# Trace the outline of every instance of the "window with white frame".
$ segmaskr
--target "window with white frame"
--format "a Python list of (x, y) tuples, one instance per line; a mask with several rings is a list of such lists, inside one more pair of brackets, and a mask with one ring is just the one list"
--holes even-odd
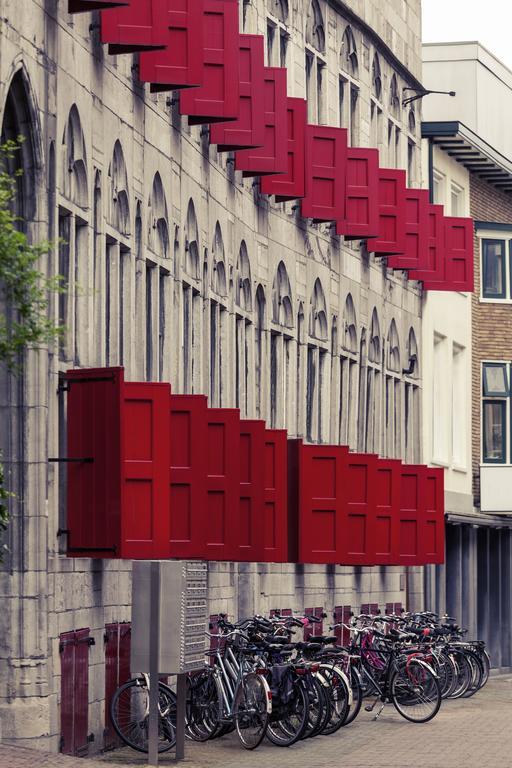
[(252, 389), (250, 383), (250, 375), (254, 367), (252, 356), (252, 284), (250, 263), (246, 244), (243, 239), (240, 245), (235, 275), (235, 403), (243, 417), (249, 417), (251, 410), (251, 399)]
[(512, 301), (511, 270), (512, 246), (511, 232), (485, 232), (480, 233), (481, 286), (481, 298), (496, 301)]
[(464, 189), (460, 185), (453, 181), (451, 183), (451, 216), (464, 216)]
[(307, 350), (307, 380), (306, 403), (306, 437), (309, 442), (323, 442), (326, 438), (326, 429), (329, 406), (325, 396), (328, 377), (327, 367), (328, 355), (328, 325), (325, 295), (320, 280), (316, 278), (310, 302), (309, 329), (309, 336)]
[(451, 438), (451, 421), (449, 412), (451, 405), (451, 394), (448, 402), (448, 390), (446, 384), (447, 374), (450, 362), (448, 358), (448, 341), (445, 336), (434, 333), (432, 397), (432, 454), (434, 462), (446, 466), (451, 462), (449, 454)]
[(272, 288), (272, 318), (270, 342), (270, 426), (275, 427), (284, 427), (289, 423), (288, 418), (292, 416), (291, 410), (292, 392), (292, 368), (294, 324), (292, 299), (290, 282), (284, 262), (282, 260), (278, 266)]
[(466, 370), (466, 348), (454, 342), (452, 350), (452, 462), (454, 466), (460, 469), (465, 469), (467, 464), (466, 452), (467, 438), (466, 418), (467, 410), (466, 381), (467, 381)]
[(339, 390), (339, 442), (352, 448), (357, 447), (358, 358), (357, 324), (354, 304), (351, 294), (348, 294), (345, 304), (341, 337), (340, 375)]
[(433, 171), (433, 187), (432, 192), (433, 202), (436, 204), (445, 204), (445, 189), (446, 177), (441, 172), (434, 168)]
[(306, 76), (306, 96), (308, 107), (308, 121), (311, 123), (324, 124), (326, 120), (327, 68), (325, 54), (325, 29), (322, 11), (318, 0), (311, 0), (309, 7), (306, 28), (305, 72)]
[(510, 386), (511, 362), (489, 362), (482, 363), (482, 462), (492, 464), (512, 464), (511, 447), (511, 410), (510, 405), (511, 393)]

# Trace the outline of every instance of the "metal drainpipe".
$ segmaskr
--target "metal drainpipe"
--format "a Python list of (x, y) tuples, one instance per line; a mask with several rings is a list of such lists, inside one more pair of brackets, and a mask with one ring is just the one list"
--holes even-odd
[(434, 152), (434, 147), (433, 138), (429, 136), (428, 145), (428, 173), (429, 193), (429, 197), (430, 203), (434, 203), (434, 166), (433, 162)]

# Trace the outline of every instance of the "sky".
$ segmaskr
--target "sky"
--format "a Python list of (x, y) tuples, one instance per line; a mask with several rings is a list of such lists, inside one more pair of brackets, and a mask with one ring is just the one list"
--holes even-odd
[(512, 0), (422, 0), (423, 34), (423, 42), (448, 42), (477, 40), (488, 49), (512, 71)]

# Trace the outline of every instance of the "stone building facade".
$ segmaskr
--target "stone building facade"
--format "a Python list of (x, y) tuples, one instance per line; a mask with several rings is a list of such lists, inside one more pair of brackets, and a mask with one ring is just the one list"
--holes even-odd
[[(127, 380), (170, 380), (174, 392), (206, 393), (212, 405), (238, 407), (244, 417), (261, 418), (309, 441), (350, 444), (350, 448), (421, 461), (420, 424), (421, 369), (408, 363), (421, 352), (421, 287), (367, 253), (363, 242), (344, 243), (329, 226), (304, 222), (295, 204), (273, 204), (259, 192), (258, 182), (234, 172), (232, 159), (209, 146), (207, 127), (191, 127), (179, 115), (176, 93), (153, 95), (138, 82), (136, 56), (109, 56), (99, 42), (97, 13), (69, 15), (64, 0), (1, 1), (0, 114), (3, 138), (26, 136), (18, 161), (23, 170), (17, 204), (30, 238), (59, 240), (43, 266), (51, 274), (63, 274), (69, 289), (52, 302), (52, 316), (67, 328), (64, 339), (53, 348), (29, 352), (20, 378), (1, 375), (1, 442), (11, 488), (16, 492), (7, 542), (9, 550), (0, 581), (3, 608), (0, 620), (0, 716), (3, 738), (45, 741), (53, 750), (82, 751), (104, 747), (105, 707), (105, 626), (130, 620), (130, 562), (66, 558), (66, 467), (47, 458), (65, 456), (66, 399), (58, 391), (60, 379), (68, 368), (124, 365)], [(409, 185), (421, 183), (420, 114), (401, 108), (403, 88), (420, 86), (420, 0), (367, 1), (307, 0), (240, 0), (240, 29), (265, 35), (267, 62), (288, 68), (288, 95), (308, 97), (309, 120), (349, 127), (351, 143), (380, 148), (381, 164), (407, 168)], [(287, 607), (299, 610), (320, 606), (331, 616), (334, 606), (422, 602), (421, 574), (399, 568), (364, 568), (218, 563), (209, 566), (210, 610), (235, 616)], [(88, 646), (87, 731), (94, 743), (61, 745), (63, 634), (86, 628), (96, 644)]]

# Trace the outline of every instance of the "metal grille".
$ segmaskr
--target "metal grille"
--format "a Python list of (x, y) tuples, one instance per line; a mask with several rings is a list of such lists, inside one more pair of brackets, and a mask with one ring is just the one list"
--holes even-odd
[(205, 632), (207, 625), (207, 563), (197, 561), (189, 561), (183, 564), (185, 589), (182, 594), (181, 609), (181, 650), (180, 655), (181, 669), (186, 672), (202, 667), (204, 663), (205, 643)]

